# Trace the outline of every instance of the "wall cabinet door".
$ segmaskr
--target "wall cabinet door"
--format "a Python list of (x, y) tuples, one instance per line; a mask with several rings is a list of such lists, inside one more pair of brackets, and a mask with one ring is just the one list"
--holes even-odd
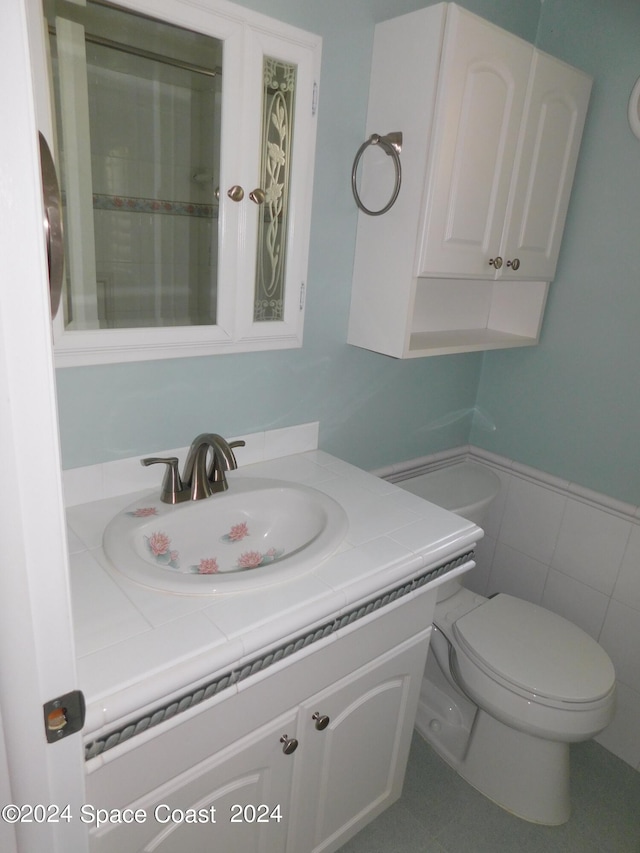
[(456, 277), (492, 277), (494, 268), (489, 264), (499, 253), (533, 50), (531, 45), (452, 5), (448, 10), (426, 188), (425, 215), (419, 252), (417, 276), (440, 275)]
[(532, 71), (506, 221), (504, 239), (500, 253), (505, 261), (501, 271), (502, 277), (550, 281), (554, 278), (591, 88), (591, 81), (583, 73), (548, 55), (535, 51), (533, 59)]
[(451, 6), (447, 16), (440, 81), (426, 191), (425, 215), (417, 275), (497, 279), (552, 280), (554, 276), (592, 82), (585, 75), (486, 22)]
[(318, 853), (337, 849), (400, 796), (410, 744), (427, 646), (427, 631), (364, 667), (301, 705), (298, 720), (300, 747), (295, 769), (294, 784), (295, 798), (292, 802), (291, 826), (286, 853)]

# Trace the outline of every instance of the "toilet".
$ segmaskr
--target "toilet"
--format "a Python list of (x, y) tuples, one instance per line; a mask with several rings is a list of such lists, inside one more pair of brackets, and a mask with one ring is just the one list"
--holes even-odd
[[(592, 637), (569, 621), (537, 605), (503, 593), (486, 598), (464, 588), (457, 579), (443, 584), (439, 591), (428, 658), (422, 685), (416, 728), (442, 758), (479, 791), (506, 810), (528, 821), (555, 826), (567, 821), (570, 814), (569, 779), (569, 744), (593, 738), (609, 724), (615, 711), (615, 671), (607, 654)], [(466, 460), (395, 484), (482, 526), (490, 506), (500, 490), (500, 480), (490, 468)]]

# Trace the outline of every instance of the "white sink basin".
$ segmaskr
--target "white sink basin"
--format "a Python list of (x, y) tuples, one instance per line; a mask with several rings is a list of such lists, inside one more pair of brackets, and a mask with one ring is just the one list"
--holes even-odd
[(348, 529), (346, 514), (340, 505), (324, 493), (302, 485), (270, 479), (238, 477), (231, 481), (228, 490), (203, 500), (186, 502), (174, 506), (162, 503), (155, 493), (138, 500), (121, 512), (108, 524), (103, 537), (104, 552), (113, 566), (128, 577), (146, 586), (179, 594), (208, 595), (255, 589), (291, 579), (313, 569), (337, 550)]

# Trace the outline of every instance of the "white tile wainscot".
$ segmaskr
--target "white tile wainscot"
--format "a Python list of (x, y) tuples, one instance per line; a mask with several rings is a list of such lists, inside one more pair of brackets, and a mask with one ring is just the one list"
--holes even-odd
[(616, 715), (613, 722), (596, 740), (636, 769), (640, 770), (640, 741), (637, 736), (640, 717), (640, 669), (638, 653), (640, 646), (640, 509), (473, 446), (462, 447), (381, 469), (374, 473), (393, 481), (467, 459), (489, 466), (500, 478), (502, 487), (488, 517), (484, 539), (479, 543), (476, 554), (477, 567), (465, 577), (465, 586), (484, 596), (505, 592), (541, 605), (571, 620), (600, 642), (610, 656), (616, 669), (618, 691)]
[[(281, 737), (300, 739), (300, 746), (288, 770), (273, 772), (274, 794), (292, 805), (283, 830), (297, 851), (336, 849), (399, 796), (411, 737), (437, 588), (443, 578), (459, 575), (473, 567), (472, 552), (482, 532), (472, 524), (328, 454), (314, 449), (246, 464), (228, 475), (230, 485), (244, 477), (265, 477), (301, 483), (324, 492), (343, 505), (350, 527), (336, 553), (301, 577), (252, 592), (215, 596), (172, 595), (139, 586), (112, 567), (102, 551), (102, 533), (109, 520), (138, 497), (159, 497), (159, 481), (150, 492), (114, 495), (68, 507), (72, 595), (79, 684), (87, 703), (85, 738), (88, 797), (105, 808), (152, 807), (155, 798), (174, 798), (177, 805), (223, 795), (220, 782), (235, 780), (268, 761), (260, 750), (275, 751), (273, 760), (282, 761)], [(125, 852), (159, 840), (140, 827), (125, 835), (112, 826), (92, 831), (92, 850)], [(331, 756), (333, 780), (343, 778), (351, 793), (330, 794), (316, 768)], [(320, 711), (330, 717), (323, 754), (310, 719)], [(137, 460), (131, 460), (132, 472), (119, 462), (119, 482), (138, 477)], [(328, 805), (315, 811), (293, 806), (303, 791), (306, 800)], [(359, 754), (378, 767), (377, 775), (356, 768)], [(349, 745), (364, 736), (385, 754)], [(280, 449), (284, 446), (274, 437), (257, 444)], [(348, 779), (349, 772), (367, 779), (367, 786)], [(369, 713), (364, 730), (354, 717)], [(226, 837), (217, 826), (215, 840), (223, 845)], [(348, 801), (353, 813), (345, 820), (343, 806)], [(244, 793), (254, 803), (258, 791)], [(256, 452), (248, 439), (246, 454)], [(383, 730), (373, 731), (382, 718)]]

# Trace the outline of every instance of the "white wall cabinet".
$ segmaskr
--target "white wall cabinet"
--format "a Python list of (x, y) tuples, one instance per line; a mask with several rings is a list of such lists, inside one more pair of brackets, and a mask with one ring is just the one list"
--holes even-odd
[[(57, 135), (53, 127), (49, 80), (37, 79), (42, 129), (49, 140), (61, 141), (66, 204), (68, 288), (54, 325), (56, 365), (64, 366), (282, 348), (301, 346), (313, 183), (321, 38), (223, 0), (209, 0), (195, 5), (187, 0), (120, 0), (132, 24), (123, 39), (138, 40), (130, 50), (147, 50), (147, 42), (164, 23), (149, 23), (150, 35), (143, 28), (144, 15), (210, 38), (210, 63), (220, 82), (204, 108), (197, 71), (190, 91), (183, 82), (166, 84), (164, 67), (127, 74), (132, 83), (117, 82), (125, 93), (137, 85), (143, 93), (149, 89), (145, 76), (156, 74), (158, 95), (127, 115), (125, 123), (133, 124), (157, 109), (142, 129), (118, 131), (117, 115), (110, 124), (101, 118), (108, 106), (97, 108), (99, 87), (89, 91), (88, 79), (114, 74), (92, 65), (91, 40), (125, 30), (125, 24), (109, 25), (108, 14), (89, 4), (82, 24), (67, 19), (66, 7), (47, 4), (55, 45), (51, 76), (60, 81)], [(205, 48), (188, 59), (198, 68), (209, 58)], [(129, 137), (143, 140), (134, 154)]]
[(104, 809), (145, 815), (145, 821), (109, 821), (92, 831), (92, 853), (129, 853), (154, 850), (163, 853), (200, 853), (204, 849), (239, 850), (248, 853), (314, 853), (334, 851), (396, 799), (401, 792), (428, 645), (435, 593), (426, 591), (361, 621), (284, 662), (246, 680), (232, 696), (215, 699), (200, 710), (161, 726), (154, 737), (124, 749), (123, 754), (92, 770), (87, 777), (88, 800)]
[[(348, 342), (399, 357), (405, 357), (532, 344), (538, 340), (548, 286), (554, 276), (591, 87), (589, 77), (454, 4), (443, 3), (382, 23), (376, 27), (366, 134), (403, 131), (403, 182), (398, 200), (387, 214), (377, 217), (359, 214)], [(385, 171), (391, 172), (382, 155), (363, 157), (360, 194), (378, 204)]]

